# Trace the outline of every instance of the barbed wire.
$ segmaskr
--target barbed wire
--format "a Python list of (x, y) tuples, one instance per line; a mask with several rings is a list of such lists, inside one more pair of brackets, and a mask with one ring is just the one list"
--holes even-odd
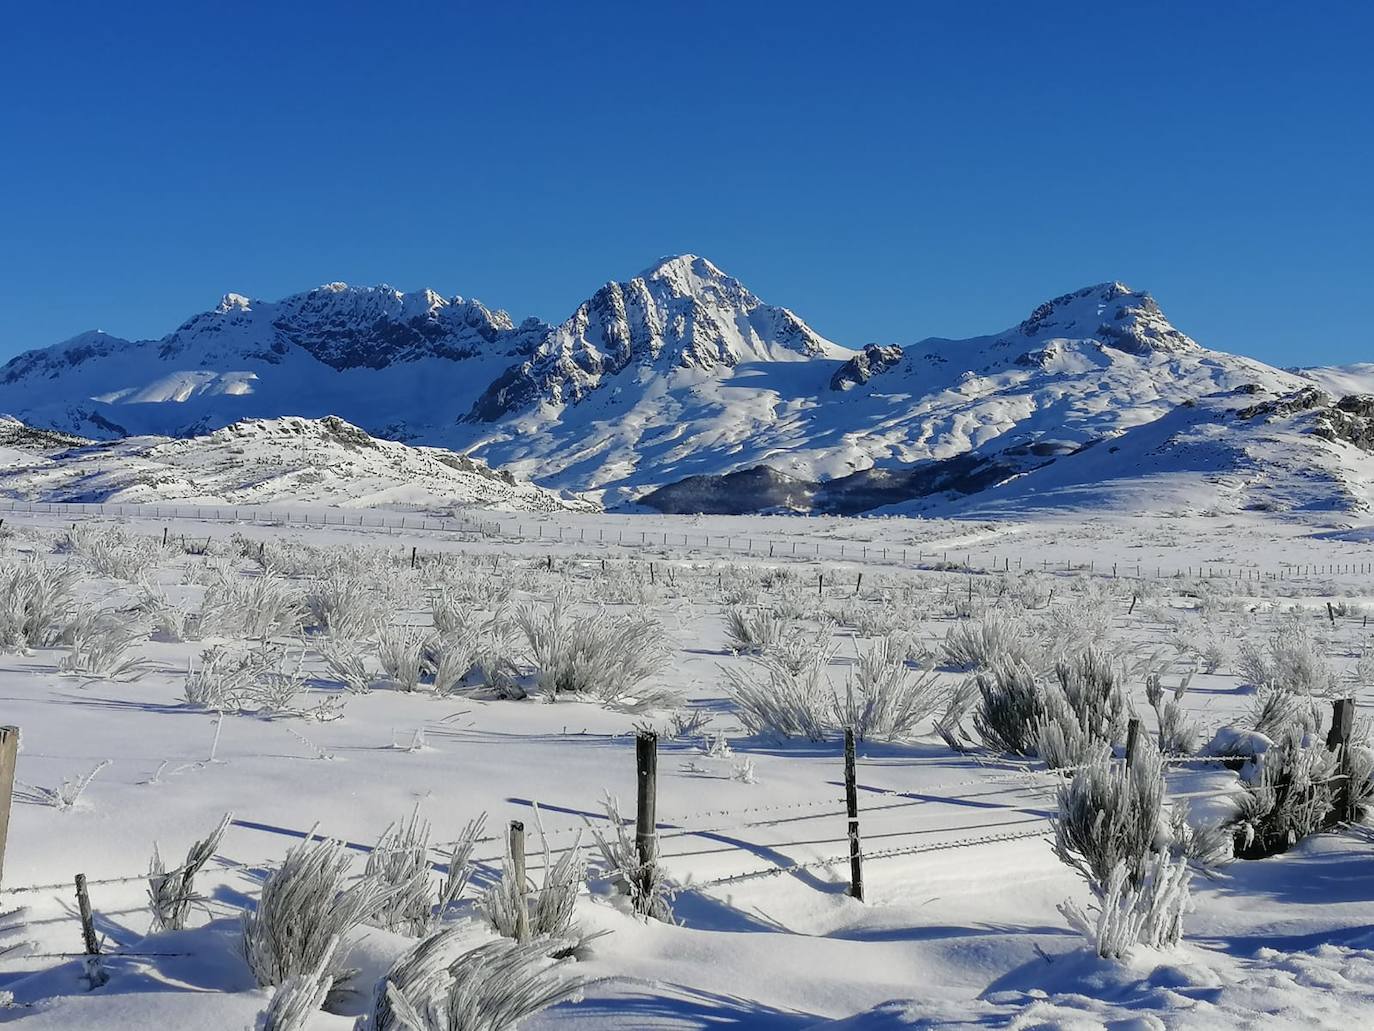
[[(969, 847), (986, 844), (1042, 837), (1046, 832), (1042, 830), (1035, 830), (961, 839), (947, 842), (862, 853), (861, 858), (866, 861)], [(847, 855), (799, 863), (784, 867), (772, 867), (727, 876), (703, 882), (685, 884), (684, 889), (704, 889), (763, 877), (776, 876), (803, 870), (848, 863), (851, 857)]]

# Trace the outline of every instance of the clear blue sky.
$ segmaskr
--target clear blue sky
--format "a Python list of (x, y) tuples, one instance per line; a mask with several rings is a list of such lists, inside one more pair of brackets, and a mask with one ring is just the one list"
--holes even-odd
[(560, 320), (606, 279), (628, 277), (664, 253), (704, 253), (768, 300), (793, 308), (823, 333), (847, 344), (993, 331), (1016, 322), (1043, 298), (1114, 277), (1154, 293), (1174, 323), (1207, 344), (1282, 364), (1374, 360), (1374, 12), (1368, 3), (933, 4), (683, 3), (128, 3), (7, 4), (0, 39), (0, 355), (52, 343), (90, 327), (132, 337), (160, 335), (231, 290), (271, 299), (335, 279), (464, 294), (522, 315)]

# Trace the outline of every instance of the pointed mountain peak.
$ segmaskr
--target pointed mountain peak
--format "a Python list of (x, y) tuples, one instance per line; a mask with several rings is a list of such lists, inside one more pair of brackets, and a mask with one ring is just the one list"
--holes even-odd
[(232, 311), (242, 311), (251, 310), (252, 302), (249, 297), (233, 292), (229, 292), (224, 295), (214, 311), (220, 314), (226, 314)]
[(663, 257), (641, 272), (636, 278), (647, 280), (681, 280), (688, 277), (700, 279), (719, 280), (730, 278), (717, 266), (706, 258), (689, 253)]
[(1145, 292), (1134, 291), (1123, 283), (1113, 281), (1083, 288), (1041, 304), (1011, 332), (1042, 341), (1061, 339), (1095, 339), (1108, 346), (1134, 354), (1167, 353), (1175, 354), (1198, 350), (1198, 344), (1171, 325), (1152, 296)]

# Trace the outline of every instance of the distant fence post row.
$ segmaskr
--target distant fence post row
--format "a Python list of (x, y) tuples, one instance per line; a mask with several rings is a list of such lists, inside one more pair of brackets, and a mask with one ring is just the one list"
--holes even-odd
[(1239, 583), (1288, 580), (1319, 576), (1374, 574), (1374, 563), (1283, 563), (1276, 571), (1202, 564), (1168, 569), (1162, 565), (1112, 563), (1098, 571), (1095, 560), (1032, 561), (996, 554), (981, 556), (968, 549), (929, 549), (871, 542), (824, 542), (721, 534), (689, 534), (601, 527), (587, 528), (550, 527), (546, 536), (545, 526), (466, 517), (446, 519), (372, 511), (267, 509), (259, 506), (190, 506), (102, 503), (30, 502), (0, 499), (0, 511), (69, 516), (112, 516), (327, 528), (332, 526), (468, 534), (495, 541), (595, 544), (645, 548), (699, 548), (745, 555), (837, 561), (881, 562), (900, 567), (965, 574), (1037, 571), (1045, 575), (1083, 573), (1113, 578), (1222, 580)]

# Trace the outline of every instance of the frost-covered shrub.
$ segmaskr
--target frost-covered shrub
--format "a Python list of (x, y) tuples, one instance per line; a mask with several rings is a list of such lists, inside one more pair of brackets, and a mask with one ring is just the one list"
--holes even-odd
[(331, 677), (341, 683), (351, 694), (367, 694), (381, 674), (369, 667), (367, 651), (363, 646), (339, 639), (324, 639), (319, 642), (317, 647)]
[(306, 1031), (307, 1025), (320, 1010), (335, 981), (330, 971), (339, 946), (339, 939), (335, 936), (326, 946), (316, 967), (305, 973), (287, 977), (275, 990), (267, 1008), (261, 1015), (255, 1031)]
[(148, 892), (153, 931), (182, 930), (186, 925), (186, 919), (192, 905), (203, 900), (194, 890), (194, 878), (215, 853), (232, 818), (232, 813), (226, 813), (217, 826), (207, 837), (192, 843), (183, 865), (168, 872), (155, 842), (148, 877)]
[(825, 675), (830, 655), (817, 652), (807, 666), (795, 671), (771, 655), (754, 656), (744, 669), (725, 669), (726, 690), (734, 704), (741, 723), (751, 733), (805, 738), (814, 741), (824, 740), (835, 727), (836, 700), (834, 691)]
[(1186, 801), (1175, 801), (1170, 807), (1168, 819), (1170, 836), (1169, 851), (1176, 858), (1183, 858), (1209, 874), (1234, 859), (1234, 835), (1230, 827), (1224, 822), (1213, 822), (1197, 825), (1192, 822), (1189, 806)]
[(310, 974), (322, 968), (336, 985), (353, 975), (330, 957), (331, 943), (340, 940), (379, 909), (393, 891), (366, 877), (346, 887), (351, 859), (342, 842), (310, 838), (289, 850), (282, 864), (266, 878), (257, 910), (243, 914), (241, 949), (259, 986), (280, 986), (290, 977)]
[(1238, 798), (1232, 823), (1235, 834), (1235, 853), (1238, 858), (1255, 859), (1282, 853), (1304, 838), (1326, 827), (1335, 809), (1338, 785), (1336, 755), (1318, 743), (1306, 744), (1297, 735), (1290, 735), (1258, 760), (1258, 769), (1243, 785), (1246, 791)]
[(1054, 819), (1056, 855), (1085, 877), (1099, 898), (1105, 896), (1110, 878), (1118, 865), (1124, 863), (1133, 884), (1140, 885), (1147, 859), (1161, 834), (1161, 814), (1164, 795), (1163, 763), (1147, 739), (1140, 740), (1132, 766), (1102, 758), (1075, 772), (1071, 780), (1059, 788), (1057, 814)]
[(540, 834), (543, 852), (542, 883), (535, 886), (529, 876), (523, 884), (515, 877), (511, 843), (507, 837), (501, 878), (483, 893), (479, 905), (482, 912), (495, 930), (504, 937), (518, 939), (520, 929), (517, 915), (523, 909), (527, 915), (526, 927), (531, 938), (549, 937), (561, 939), (578, 936), (572, 922), (576, 900), (586, 882), (586, 861), (579, 839), (561, 852), (556, 862), (541, 829)]
[(0, 649), (25, 651), (48, 645), (72, 607), (76, 570), (68, 566), (52, 565), (31, 558), (0, 561)]
[(431, 936), (400, 959), (379, 983), (364, 1031), (509, 1031), (539, 1011), (578, 995), (583, 982), (561, 974), (574, 943), (537, 939), (524, 944), (500, 939), (463, 952), (462, 929), (450, 929)]
[(1036, 744), (1039, 755), (1053, 768), (1075, 766), (1094, 759), (1123, 738), (1130, 712), (1118, 671), (1109, 659), (1090, 648), (1071, 659), (1061, 659), (1056, 665), (1056, 681), (1043, 685), (1040, 712), (1036, 722)]
[(336, 569), (326, 576), (313, 582), (304, 597), (304, 603), (314, 627), (332, 636), (355, 639), (367, 636), (376, 628), (381, 601), (379, 594), (360, 577)]
[(1014, 755), (1036, 755), (1038, 726), (1044, 714), (1043, 692), (1036, 676), (1026, 664), (1010, 659), (1002, 659), (974, 676), (979, 698), (973, 717), (974, 729), (984, 746), (995, 752)]
[(157, 638), (175, 642), (197, 641), (202, 637), (200, 612), (170, 602), (163, 591), (145, 584), (134, 610), (152, 623), (152, 635)]
[(1336, 677), (1325, 661), (1323, 643), (1298, 617), (1284, 619), (1263, 647), (1247, 639), (1241, 643), (1237, 660), (1237, 669), (1243, 681), (1259, 689), (1271, 689), (1309, 695), (1325, 696), (1335, 692)]
[(1198, 750), (1200, 730), (1197, 724), (1184, 710), (1181, 703), (1191, 681), (1191, 675), (1183, 677), (1173, 689), (1171, 698), (1165, 701), (1163, 684), (1159, 674), (1153, 673), (1146, 678), (1146, 698), (1155, 711), (1158, 727), (1158, 746), (1163, 755), (1193, 755)]
[(246, 651), (234, 647), (214, 646), (201, 654), (199, 667), (190, 665), (182, 695), (186, 704), (193, 707), (222, 711), (242, 711), (277, 713), (287, 710), (306, 686), (303, 647), (298, 651), (293, 662), (285, 648), (262, 647)]
[(852, 727), (858, 740), (876, 739), (893, 740), (908, 738), (915, 733), (917, 727), (946, 706), (950, 689), (933, 672), (912, 670), (906, 663), (907, 643), (898, 637), (882, 638), (860, 656), (854, 666), (845, 697), (835, 718), (841, 727)]
[(380, 629), (377, 634), (376, 653), (383, 672), (388, 680), (399, 690), (409, 692), (418, 690), (425, 671), (425, 650), (430, 638), (429, 632), (423, 628), (410, 626), (390, 625)]
[(669, 654), (662, 626), (654, 619), (641, 615), (615, 617), (600, 613), (576, 617), (567, 611), (567, 598), (559, 593), (547, 607), (527, 603), (516, 610), (514, 622), (524, 636), (539, 689), (549, 699), (568, 694), (588, 696), (608, 704), (637, 709), (671, 706), (678, 699), (670, 689), (647, 686), (645, 682), (662, 668)]
[(782, 637), (786, 629), (786, 622), (771, 609), (757, 608), (751, 610), (736, 606), (729, 606), (724, 612), (728, 648), (736, 654), (757, 655), (774, 646)]
[(303, 595), (273, 568), (267, 567), (255, 576), (229, 576), (211, 585), (206, 592), (202, 608), (202, 622), (205, 632), (264, 641), (274, 636), (298, 634), (307, 618)]
[(122, 618), (111, 612), (81, 608), (59, 635), (58, 642), (67, 645), (70, 650), (59, 663), (60, 670), (85, 676), (112, 679), (135, 679), (145, 670), (147, 663), (128, 652), (145, 637), (145, 629), (126, 617)]
[(1107, 644), (1113, 633), (1113, 610), (1109, 599), (1094, 591), (1089, 591), (1083, 596), (1075, 597), (1047, 608), (1038, 618), (1038, 632), (1045, 642), (1045, 651), (1051, 658), (1076, 653), (1091, 649), (1100, 649)]
[(641, 862), (632, 826), (621, 817), (617, 799), (609, 795), (604, 801), (606, 816), (612, 835), (608, 835), (595, 825), (588, 824), (602, 859), (603, 874), (619, 892), (628, 898), (635, 914), (673, 924), (672, 902), (676, 893), (667, 879), (661, 864)]
[(1023, 621), (1015, 619), (994, 610), (987, 613), (981, 620), (960, 622), (952, 626), (947, 633), (942, 648), (943, 659), (950, 667), (961, 670), (988, 670), (999, 664), (1034, 665), (1033, 652)]
[(1163, 850), (1153, 855), (1138, 879), (1133, 879), (1126, 861), (1119, 862), (1110, 873), (1091, 916), (1070, 900), (1058, 907), (1070, 924), (1085, 937), (1099, 957), (1117, 960), (1126, 959), (1136, 946), (1159, 948), (1176, 945), (1181, 940), (1183, 915), (1190, 910), (1189, 882), (1192, 877), (1185, 860), (1172, 858)]
[(833, 654), (833, 624), (827, 617), (813, 626), (797, 623), (789, 625), (775, 642), (767, 647), (764, 653), (792, 673), (799, 673), (812, 667), (819, 660), (828, 663)]
[(134, 583), (144, 582), (151, 572), (170, 558), (170, 552), (156, 538), (136, 537), (119, 528), (100, 529), (78, 524), (68, 531), (64, 540), (57, 545), (60, 552), (74, 553), (86, 560), (97, 575)]
[(468, 823), (449, 853), (448, 871), (436, 895), (431, 883), (432, 869), (429, 859), (430, 826), (420, 819), (417, 805), (408, 819), (387, 827), (368, 856), (364, 875), (393, 890), (378, 910), (368, 916), (367, 922), (390, 931), (420, 937), (431, 932), (447, 907), (461, 895), (472, 875), (472, 854), (485, 820), (484, 816)]

